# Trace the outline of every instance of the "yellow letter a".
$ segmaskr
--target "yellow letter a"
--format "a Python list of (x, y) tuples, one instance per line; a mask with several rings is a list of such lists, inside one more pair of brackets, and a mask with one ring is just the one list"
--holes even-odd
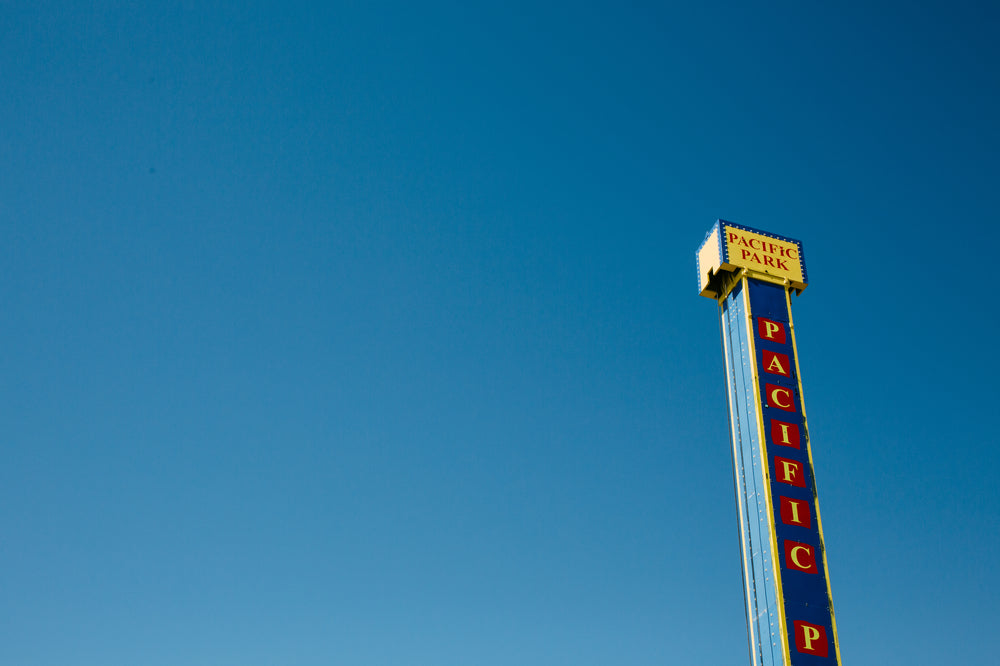
[(775, 354), (777, 355), (772, 356), (772, 360), (766, 369), (766, 372), (779, 374), (783, 375), (788, 376), (788, 371), (784, 367), (781, 362), (779, 355)]

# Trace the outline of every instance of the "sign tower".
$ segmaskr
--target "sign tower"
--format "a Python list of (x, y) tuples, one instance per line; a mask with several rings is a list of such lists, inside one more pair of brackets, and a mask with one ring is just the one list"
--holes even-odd
[(720, 308), (750, 655), (753, 666), (837, 666), (841, 664), (802, 390), (791, 305), (791, 293), (800, 294), (809, 284), (801, 241), (718, 220), (696, 253), (700, 294), (718, 301)]

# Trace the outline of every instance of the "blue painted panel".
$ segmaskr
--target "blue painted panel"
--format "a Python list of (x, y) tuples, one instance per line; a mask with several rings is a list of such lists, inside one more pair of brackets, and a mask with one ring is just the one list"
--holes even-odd
[[(751, 279), (747, 283), (752, 321), (753, 341), (759, 372), (757, 380), (762, 407), (762, 420), (773, 505), (767, 509), (773, 523), (782, 605), (792, 666), (838, 663), (831, 602), (826, 574), (825, 555), (816, 506), (815, 483), (809, 453), (808, 429), (802, 412), (799, 380), (795, 371), (795, 348), (787, 295), (783, 287)], [(780, 506), (781, 496), (802, 502), (808, 507), (810, 522), (808, 527), (784, 523)], [(797, 644), (795, 623), (807, 623), (810, 628), (798, 631), (823, 632), (825, 639), (808, 644), (828, 646), (826, 656), (811, 655)], [(790, 377), (763, 371), (764, 350), (787, 355), (791, 364)], [(798, 447), (783, 445), (775, 440), (771, 425), (774, 420), (798, 427)], [(795, 408), (791, 411), (768, 405), (768, 394), (775, 387), (790, 392), (779, 396), (783, 404), (791, 394)], [(793, 469), (795, 485), (781, 482), (787, 478), (779, 467), (779, 456)], [(760, 321), (761, 317), (782, 327), (780, 332), (770, 331)]]

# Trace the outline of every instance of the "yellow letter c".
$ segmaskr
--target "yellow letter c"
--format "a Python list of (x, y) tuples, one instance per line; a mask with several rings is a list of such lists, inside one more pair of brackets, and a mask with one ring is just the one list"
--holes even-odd
[(792, 407), (792, 403), (790, 401), (787, 403), (782, 403), (777, 396), (785, 396), (790, 398), (792, 392), (788, 389), (783, 387), (774, 387), (771, 392), (771, 398), (775, 405), (784, 409), (788, 409)]
[(800, 569), (812, 569), (813, 563), (804, 564), (799, 561), (798, 556), (798, 551), (805, 551), (807, 556), (811, 556), (811, 549), (807, 546), (801, 546), (796, 546), (791, 549), (789, 554), (792, 561), (795, 566)]

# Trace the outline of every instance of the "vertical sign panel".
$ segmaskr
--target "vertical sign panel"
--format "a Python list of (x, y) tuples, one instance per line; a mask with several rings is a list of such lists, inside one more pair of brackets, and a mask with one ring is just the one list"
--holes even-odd
[(795, 666), (814, 664), (839, 664), (839, 659), (828, 575), (820, 521), (808, 433), (804, 410), (790, 306), (789, 290), (780, 285), (748, 278), (745, 282), (749, 295), (751, 328), (754, 335), (753, 357), (757, 370), (757, 381), (761, 404), (761, 428), (768, 465), (771, 505), (769, 513), (773, 527), (781, 601), (789, 663)]

